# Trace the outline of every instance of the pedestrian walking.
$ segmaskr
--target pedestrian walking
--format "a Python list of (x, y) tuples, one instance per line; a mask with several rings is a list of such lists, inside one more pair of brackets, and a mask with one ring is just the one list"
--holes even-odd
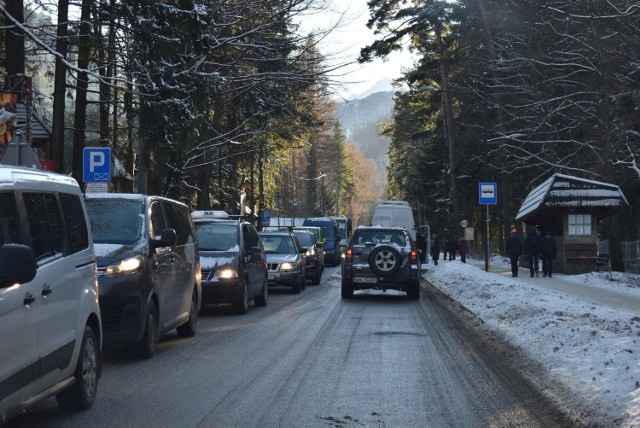
[(457, 249), (463, 263), (466, 263), (466, 255), (468, 252), (468, 246), (467, 242), (464, 238), (460, 238)]
[(444, 237), (441, 244), (443, 253), (443, 260), (446, 261), (448, 256), (448, 239), (445, 237)]
[(517, 237), (517, 232), (513, 231), (510, 236), (507, 240), (506, 247), (506, 251), (510, 258), (511, 265), (512, 277), (518, 277), (519, 258), (523, 252), (523, 247), (522, 242), (518, 236)]
[(437, 234), (434, 234), (434, 235), (432, 239), (431, 247), (430, 252), (431, 250), (431, 256), (434, 263), (434, 265), (438, 265), (439, 256), (441, 244)]
[(447, 244), (449, 256), (449, 261), (457, 259), (456, 258), (456, 253), (458, 245), (458, 241), (455, 235), (456, 234), (451, 234), (447, 240)]
[(535, 226), (531, 226), (528, 230), (524, 245), (524, 251), (527, 256), (529, 261), (530, 275), (532, 277), (539, 275), (539, 259), (541, 251), (542, 238), (540, 236)]
[(416, 245), (419, 252), (420, 262), (424, 262), (427, 256), (427, 243), (425, 238), (423, 234), (418, 232), (416, 235)]
[(543, 277), (552, 277), (552, 272), (553, 260), (555, 259), (557, 250), (556, 244), (554, 239), (551, 235), (549, 231), (546, 231), (544, 238), (542, 240), (542, 249), (541, 253), (542, 261)]

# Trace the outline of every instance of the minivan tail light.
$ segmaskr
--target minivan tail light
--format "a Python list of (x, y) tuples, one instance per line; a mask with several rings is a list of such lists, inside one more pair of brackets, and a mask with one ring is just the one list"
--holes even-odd
[(418, 262), (418, 258), (417, 251), (415, 250), (411, 250), (411, 264), (417, 264)]
[(352, 248), (348, 248), (345, 253), (345, 261), (348, 262), (352, 262), (353, 260), (353, 250)]

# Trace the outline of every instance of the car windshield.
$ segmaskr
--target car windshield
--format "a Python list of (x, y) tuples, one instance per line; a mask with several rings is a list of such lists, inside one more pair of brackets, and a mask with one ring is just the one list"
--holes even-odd
[(399, 231), (384, 231), (371, 230), (367, 231), (360, 231), (355, 238), (355, 245), (365, 245), (366, 243), (375, 244), (395, 244), (402, 247), (406, 246), (406, 239), (403, 233)]
[(195, 222), (196, 234), (198, 245), (200, 251), (222, 251), (226, 252), (239, 251), (238, 238), (238, 226), (231, 224), (221, 224), (202, 222)]
[(264, 248), (264, 252), (267, 254), (295, 254), (296, 252), (295, 246), (293, 240), (291, 236), (285, 235), (262, 235), (261, 238)]
[(142, 237), (143, 224), (144, 218), (142, 214), (142, 205), (140, 200), (112, 199), (91, 199), (89, 198), (85, 200), (90, 221), (94, 244), (95, 243), (132, 244), (138, 241)]
[(309, 233), (305, 232), (294, 232), (299, 241), (301, 245), (305, 247), (309, 247), (313, 245), (312, 237)]

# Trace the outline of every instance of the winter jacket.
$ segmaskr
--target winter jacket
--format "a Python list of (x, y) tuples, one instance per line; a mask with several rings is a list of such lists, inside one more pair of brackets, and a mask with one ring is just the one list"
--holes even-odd
[(506, 252), (511, 256), (519, 256), (523, 253), (523, 248), (522, 241), (515, 235), (513, 235), (508, 238), (506, 245)]
[(441, 244), (439, 240), (440, 239), (434, 239), (431, 248), (431, 256), (435, 258), (439, 256)]
[(457, 237), (456, 239), (455, 235), (452, 235), (448, 238), (447, 243), (447, 250), (452, 251), (456, 251), (458, 246)]
[(460, 254), (467, 254), (468, 252), (468, 248), (467, 241), (464, 239), (460, 239), (457, 249)]
[(542, 239), (534, 229), (528, 233), (525, 239), (524, 248), (525, 253), (529, 256), (539, 256), (541, 253), (541, 249)]
[(541, 254), (543, 257), (555, 259), (557, 250), (555, 241), (551, 235), (547, 234), (542, 240), (542, 249)]

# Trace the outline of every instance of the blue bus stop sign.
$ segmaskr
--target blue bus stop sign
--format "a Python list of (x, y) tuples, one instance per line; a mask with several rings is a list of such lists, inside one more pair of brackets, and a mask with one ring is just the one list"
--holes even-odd
[(479, 183), (479, 204), (484, 205), (497, 204), (497, 183)]
[(110, 182), (111, 172), (110, 173), (111, 161), (111, 149), (104, 147), (88, 147), (83, 149), (83, 182)]

